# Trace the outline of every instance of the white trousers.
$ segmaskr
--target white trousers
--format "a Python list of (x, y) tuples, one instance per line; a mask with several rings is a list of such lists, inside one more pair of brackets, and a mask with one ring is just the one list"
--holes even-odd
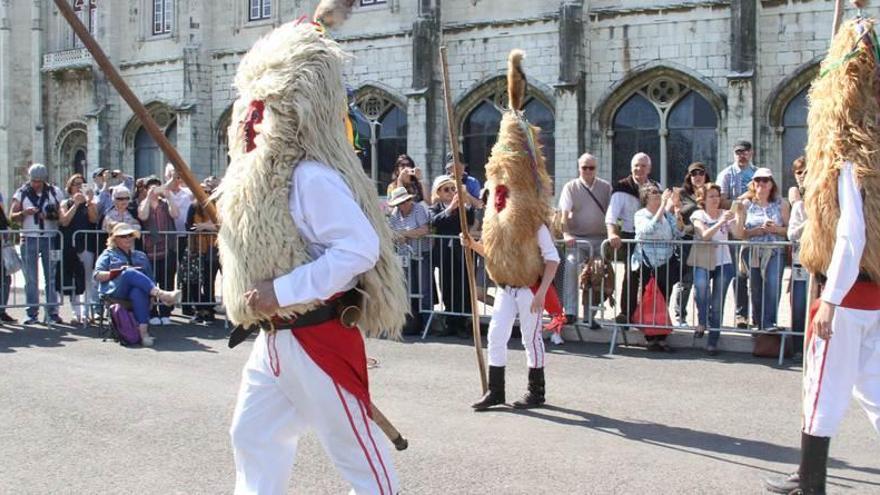
[(837, 307), (832, 322), (832, 336), (827, 341), (813, 334), (807, 350), (807, 372), (804, 382), (803, 415), (803, 431), (811, 436), (830, 437), (835, 435), (853, 397), (862, 405), (875, 429), (880, 433), (880, 312)]
[(280, 330), (273, 336), (260, 332), (244, 370), (230, 433), (233, 446), (236, 468), (235, 494), (282, 494), (287, 493), (299, 437), (309, 429), (313, 429), (326, 452), (352, 488), (351, 493), (389, 495), (398, 493), (398, 480), (383, 434), (367, 415), (368, 406), (343, 389), (315, 364), (289, 330)]
[(530, 309), (534, 296), (530, 288), (526, 287), (518, 288), (500, 288), (494, 300), (493, 313), (488, 331), (488, 353), (490, 366), (506, 366), (507, 360), (507, 347), (516, 317), (519, 315), (522, 343), (526, 352), (528, 368), (543, 368), (545, 360), (544, 346), (541, 334), (541, 313), (532, 313)]

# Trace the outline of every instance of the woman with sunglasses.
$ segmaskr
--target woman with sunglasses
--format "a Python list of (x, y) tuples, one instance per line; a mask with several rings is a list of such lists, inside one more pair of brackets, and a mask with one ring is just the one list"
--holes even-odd
[[(471, 333), (467, 325), (468, 317), (461, 315), (469, 315), (471, 310), (469, 286), (463, 265), (462, 247), (457, 237), (461, 233), (458, 204), (458, 197), (454, 180), (448, 176), (441, 176), (436, 179), (432, 188), (433, 205), (430, 209), (431, 219), (435, 234), (443, 237), (433, 244), (433, 265), (440, 268), (440, 285), (445, 311), (455, 313), (446, 317), (442, 336), (454, 335), (467, 336)], [(474, 210), (470, 206), (471, 194), (465, 194), (466, 214), (467, 225), (472, 226), (474, 222)]]
[(129, 207), (131, 200), (131, 192), (126, 186), (115, 186), (112, 193), (113, 205), (105, 214), (101, 229), (109, 233), (112, 232), (115, 225), (121, 223), (129, 225), (132, 229), (140, 230), (140, 224), (132, 214)]
[[(56, 286), (69, 292), (71, 309), (74, 316), (74, 323), (82, 325), (89, 323), (88, 304), (95, 299), (92, 275), (97, 250), (95, 236), (76, 232), (95, 230), (98, 217), (97, 204), (94, 200), (94, 194), (90, 188), (83, 190), (85, 181), (81, 174), (74, 174), (67, 180), (66, 189), (69, 198), (61, 202), (59, 223), (63, 241), (62, 255), (65, 269), (56, 271)], [(83, 294), (87, 296), (83, 302)]]
[[(789, 206), (781, 200), (778, 187), (774, 180), (770, 169), (761, 167), (756, 171), (750, 183), (745, 198), (738, 203), (735, 232), (738, 237), (753, 243), (779, 242), (786, 240)], [(749, 247), (743, 253), (741, 262), (749, 276), (753, 320), (761, 331), (776, 328), (779, 299), (781, 295), (781, 284), (784, 267), (784, 249), (780, 247), (758, 245)]]
[[(799, 255), (799, 244), (806, 222), (806, 211), (803, 199), (804, 195), (804, 180), (806, 176), (806, 159), (802, 156), (793, 161), (792, 168), (797, 185), (789, 189), (788, 198), (791, 208), (791, 216), (788, 228), (788, 239), (794, 243), (792, 250), (792, 265), (790, 285), (790, 291), (792, 314), (792, 331), (803, 333), (805, 329), (807, 298), (807, 287), (809, 276), (808, 272), (801, 265)], [(802, 347), (802, 341), (798, 338), (794, 338), (793, 347), (796, 351)]]
[(154, 342), (148, 331), (148, 323), (150, 318), (151, 298), (157, 299), (160, 303), (171, 306), (179, 302), (180, 291), (164, 291), (157, 286), (153, 278), (152, 266), (146, 254), (133, 248), (135, 237), (139, 237), (141, 232), (124, 223), (117, 223), (113, 228), (108, 239), (106, 248), (100, 256), (95, 266), (94, 279), (99, 285), (100, 294), (116, 299), (131, 301), (133, 315), (137, 322), (143, 346), (151, 346)]
[[(700, 208), (697, 197), (702, 193), (702, 188), (711, 181), (703, 162), (694, 162), (689, 165), (684, 181), (678, 195), (681, 205), (679, 213), (683, 227), (683, 240), (689, 241), (694, 239), (695, 228), (690, 217)], [(687, 304), (693, 287), (694, 273), (689, 267), (684, 266), (673, 303), (673, 310), (676, 326), (683, 327), (687, 326)], [(685, 243), (682, 248), (680, 260), (688, 260), (691, 248), (691, 243)]]

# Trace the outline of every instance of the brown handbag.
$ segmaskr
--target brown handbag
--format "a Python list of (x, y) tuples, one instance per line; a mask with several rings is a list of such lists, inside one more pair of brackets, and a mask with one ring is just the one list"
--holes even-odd
[[(783, 336), (778, 334), (766, 334), (762, 333), (754, 336), (753, 356), (767, 358), (778, 358), (780, 352), (780, 348)], [(794, 354), (794, 346), (790, 344), (785, 347), (784, 358), (791, 358)]]

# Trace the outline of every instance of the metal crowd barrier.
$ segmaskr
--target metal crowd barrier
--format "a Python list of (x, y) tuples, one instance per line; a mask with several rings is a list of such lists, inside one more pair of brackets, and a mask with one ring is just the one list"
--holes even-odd
[[(791, 264), (787, 258), (788, 249), (796, 248), (793, 242), (699, 241), (695, 240), (639, 241), (630, 239), (621, 241), (623, 246), (614, 251), (607, 240), (602, 243), (602, 252), (614, 259), (617, 306), (603, 305), (601, 316), (613, 330), (608, 354), (613, 354), (619, 336), (629, 328), (663, 328), (671, 330), (695, 329), (697, 324), (674, 322), (670, 325), (641, 325), (629, 321), (636, 309), (644, 285), (652, 276), (663, 286), (668, 312), (673, 315), (686, 313), (689, 308), (693, 317), (699, 312), (695, 296), (689, 305), (690, 294), (681, 299), (675, 296), (693, 282), (698, 268), (687, 265), (688, 252), (696, 246), (725, 246), (731, 255), (732, 275), (723, 295), (718, 326), (706, 325), (706, 332), (719, 330), (721, 337), (727, 334), (775, 334), (781, 337), (779, 360), (781, 365), (789, 338), (803, 337), (802, 329), (792, 329), (792, 322), (799, 321), (801, 326), (805, 320), (807, 296), (803, 270)], [(630, 262), (637, 246), (672, 248), (672, 258), (658, 268), (642, 265), (633, 271)], [(797, 299), (791, 296), (785, 299), (789, 304), (785, 306), (782, 299), (784, 284), (788, 280), (788, 291), (792, 296), (799, 292)], [(738, 328), (735, 323), (735, 316), (745, 318), (747, 328)], [(788, 325), (784, 325), (785, 319), (779, 316), (787, 309)], [(760, 263), (763, 256), (769, 256), (768, 262)], [(795, 284), (804, 284), (800, 290), (795, 290)], [(609, 311), (616, 311), (614, 316), (609, 315)], [(678, 292), (673, 294), (675, 284)], [(764, 297), (768, 290), (771, 296)]]

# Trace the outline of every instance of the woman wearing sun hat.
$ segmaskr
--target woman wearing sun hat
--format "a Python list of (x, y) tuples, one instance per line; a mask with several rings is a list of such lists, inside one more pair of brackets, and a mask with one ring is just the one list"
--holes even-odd
[(153, 340), (147, 331), (152, 297), (167, 305), (172, 306), (179, 301), (180, 291), (165, 291), (157, 287), (153, 279), (152, 267), (146, 254), (133, 248), (135, 238), (140, 236), (139, 231), (124, 223), (119, 223), (114, 226), (106, 246), (95, 265), (94, 278), (99, 285), (99, 293), (117, 299), (131, 300), (133, 313), (141, 334), (143, 345), (152, 346)]

